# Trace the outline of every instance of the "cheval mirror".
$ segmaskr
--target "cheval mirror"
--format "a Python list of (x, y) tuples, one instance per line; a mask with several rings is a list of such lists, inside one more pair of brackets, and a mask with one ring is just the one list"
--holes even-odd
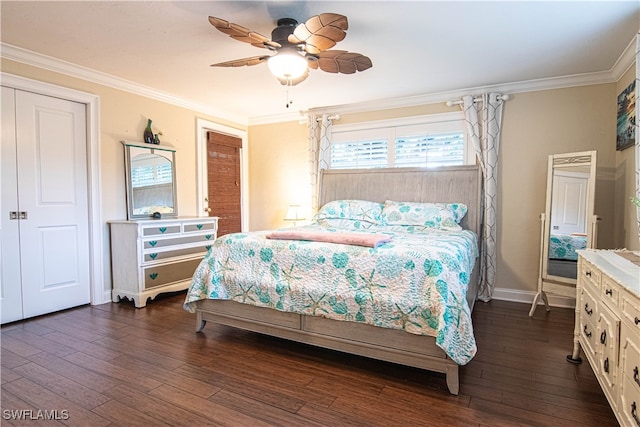
[(164, 217), (177, 217), (175, 166), (175, 148), (166, 144), (151, 144), (127, 141), (122, 141), (125, 151), (126, 188), (128, 220)]
[(587, 151), (550, 155), (548, 162), (546, 205), (545, 212), (540, 215), (541, 223), (541, 242), (538, 287), (529, 315), (533, 316), (539, 301), (543, 301), (547, 311), (551, 310), (546, 292), (563, 296), (575, 298), (578, 257), (576, 250), (596, 247), (598, 217), (594, 213), (594, 203), (596, 172), (596, 151)]

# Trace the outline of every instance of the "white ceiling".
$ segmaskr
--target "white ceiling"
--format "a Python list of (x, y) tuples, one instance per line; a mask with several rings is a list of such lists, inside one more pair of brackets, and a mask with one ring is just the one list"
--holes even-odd
[[(1, 6), (1, 36), (4, 57), (16, 58), (17, 47), (72, 63), (104, 74), (93, 74), (97, 80), (113, 77), (151, 89), (174, 99), (202, 107), (204, 111), (229, 119), (249, 123), (313, 108), (401, 99), (530, 81), (540, 81), (584, 75), (611, 76), (619, 60), (640, 27), (639, 0), (614, 1), (283, 1), (1, 1)], [(373, 68), (353, 75), (331, 74), (312, 69), (308, 80), (289, 90), (291, 108), (286, 108), (286, 90), (270, 73), (265, 64), (239, 68), (209, 67), (213, 63), (264, 54), (269, 52), (232, 39), (218, 31), (208, 23), (207, 16), (212, 15), (243, 26), (269, 37), (279, 18), (290, 17), (302, 22), (314, 15), (327, 12), (339, 13), (349, 17), (347, 37), (334, 48), (362, 53), (372, 58)]]

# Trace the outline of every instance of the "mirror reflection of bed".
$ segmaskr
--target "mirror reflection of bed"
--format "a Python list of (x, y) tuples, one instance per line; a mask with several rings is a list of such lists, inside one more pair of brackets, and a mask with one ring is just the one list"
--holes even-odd
[(575, 298), (575, 288), (577, 277), (577, 265), (578, 257), (577, 250), (596, 247), (596, 237), (597, 217), (594, 213), (596, 151), (549, 155), (548, 168), (546, 206), (545, 212), (541, 216), (541, 250), (540, 269), (538, 281), (538, 291), (534, 299), (529, 315), (532, 316), (541, 299), (547, 311), (549, 311), (547, 292)]
[(585, 249), (587, 245), (587, 209), (586, 205), (589, 181), (589, 165), (576, 164), (564, 168), (554, 167), (552, 183), (550, 231), (547, 271), (549, 275), (577, 279), (577, 264), (578, 256), (576, 250)]

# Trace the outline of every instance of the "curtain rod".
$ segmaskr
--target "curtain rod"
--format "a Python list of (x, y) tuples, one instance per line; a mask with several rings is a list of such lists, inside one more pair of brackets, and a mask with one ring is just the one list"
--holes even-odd
[[(329, 115), (327, 118), (330, 120), (340, 120), (340, 115), (338, 114), (334, 114), (336, 115)], [(302, 124), (306, 124), (308, 115), (306, 114), (305, 114), (302, 119), (299, 120), (299, 123)], [(321, 116), (319, 117), (317, 117), (316, 120), (317, 122), (321, 122), (322, 118)]]
[[(458, 105), (463, 103), (464, 102), (460, 99), (458, 100), (450, 100), (446, 102), (446, 105), (450, 107), (454, 105)], [(509, 94), (505, 94), (498, 97), (498, 98), (504, 101), (510, 99), (510, 95)], [(473, 100), (474, 104), (476, 102), (480, 102), (483, 100), (482, 97), (474, 97)]]

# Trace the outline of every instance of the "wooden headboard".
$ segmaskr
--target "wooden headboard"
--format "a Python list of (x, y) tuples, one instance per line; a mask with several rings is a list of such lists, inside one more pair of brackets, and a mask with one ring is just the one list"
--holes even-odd
[(470, 229), (480, 236), (480, 219), (481, 177), (479, 167), (474, 165), (469, 166), (453, 166), (428, 169), (422, 168), (394, 168), (374, 169), (322, 170), (319, 197), (319, 207), (332, 200), (356, 199), (373, 201), (382, 203), (387, 200), (414, 202), (429, 202), (462, 203), (467, 204), (468, 212), (460, 224), (466, 229)]

